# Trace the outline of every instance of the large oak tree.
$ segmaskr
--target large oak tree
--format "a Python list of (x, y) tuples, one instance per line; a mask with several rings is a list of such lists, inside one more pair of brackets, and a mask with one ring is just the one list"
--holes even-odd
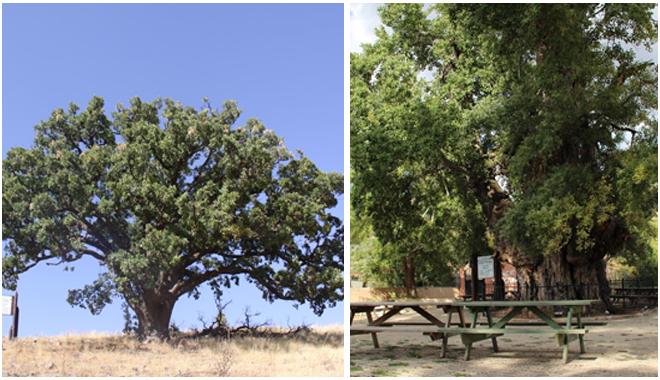
[(343, 191), (343, 175), (320, 171), (305, 155), (288, 152), (281, 139), (252, 117), (242, 127), (233, 127), (241, 112), (233, 101), (225, 102), (220, 112), (207, 102), (199, 111), (168, 99), (146, 103), (135, 97), (127, 108), (119, 104), (111, 119), (105, 115), (103, 99), (95, 96), (81, 113), (73, 102), (67, 112), (60, 108), (35, 127), (36, 135), (32, 148), (11, 148), (3, 162), (2, 203), (3, 241), (7, 242), (3, 257), (3, 288), (15, 288), (20, 274), (42, 262), (67, 265), (87, 255), (99, 261), (106, 269), (93, 284), (70, 292), (69, 302), (89, 309), (96, 315), (113, 297), (122, 296), (139, 318), (138, 335), (167, 338), (172, 310), (179, 296), (197, 293), (201, 284), (209, 283), (216, 292), (239, 281), (241, 274), (261, 289), (266, 300), (284, 299), (300, 304), (308, 303), (317, 315), (343, 298), (343, 223), (329, 212)]
[[(478, 204), (480, 217), (467, 224), (473, 227), (472, 239), (478, 238), (516, 267), (519, 283), (536, 291), (526, 295), (540, 299), (585, 297), (579, 283), (599, 285), (601, 299), (609, 305), (609, 291), (605, 275), (605, 260), (617, 255), (640, 254), (651, 249), (638, 241), (650, 219), (657, 216), (657, 64), (638, 60), (635, 49), (651, 47), (657, 40), (657, 23), (652, 16), (653, 4), (434, 4), (389, 4), (378, 9), (384, 26), (376, 31), (377, 42), (363, 45), (363, 53), (351, 54), (351, 131), (352, 205), (373, 222), (375, 235), (386, 244), (410, 241), (420, 230), (425, 215), (433, 212), (444, 230), (464, 233), (466, 226), (454, 215), (472, 215), (472, 204)], [(423, 241), (438, 240), (438, 234), (426, 234)], [(451, 199), (454, 208), (445, 207)]]

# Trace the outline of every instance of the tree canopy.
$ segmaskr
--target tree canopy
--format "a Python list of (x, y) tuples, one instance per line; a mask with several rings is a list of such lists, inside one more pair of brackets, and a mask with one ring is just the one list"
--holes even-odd
[(197, 295), (200, 284), (209, 283), (218, 294), (244, 276), (262, 290), (265, 300), (286, 299), (299, 304), (309, 303), (316, 315), (343, 298), (343, 222), (329, 212), (343, 191), (343, 174), (322, 172), (300, 151), (295, 155), (284, 146), (283, 141), (257, 119), (249, 118), (244, 126), (233, 127), (241, 112), (234, 101), (225, 102), (221, 111), (212, 108), (207, 99), (200, 110), (166, 98), (147, 103), (135, 97), (127, 108), (120, 103), (110, 119), (105, 115), (103, 98), (94, 97), (83, 112), (72, 102), (67, 112), (59, 108), (37, 126), (33, 148), (11, 148), (3, 162), (2, 202), (3, 240), (7, 243), (3, 256), (3, 288), (15, 289), (19, 275), (43, 261), (68, 265), (85, 256), (96, 258), (106, 269), (93, 284), (70, 292), (68, 301), (98, 314), (114, 297), (121, 295), (138, 316), (140, 334), (166, 337), (172, 309), (180, 295)]
[[(402, 245), (421, 238), (439, 260), (449, 260), (441, 253), (457, 241), (443, 241), (453, 232), (466, 247), (460, 249), (463, 259), (476, 251), (486, 254), (496, 251), (518, 268), (519, 283), (540, 285), (571, 284), (597, 279), (603, 285), (605, 260), (615, 255), (650, 254), (649, 244), (635, 244), (657, 213), (657, 64), (636, 59), (635, 47), (650, 48), (657, 40), (657, 22), (652, 17), (652, 4), (390, 4), (379, 8), (382, 24), (375, 43), (363, 45), (363, 53), (351, 53), (351, 201), (358, 214), (372, 219), (375, 236), (384, 244)], [(423, 231), (430, 214), (436, 222), (435, 231)], [(562, 297), (581, 297), (576, 287)], [(538, 294), (541, 298), (560, 295)]]

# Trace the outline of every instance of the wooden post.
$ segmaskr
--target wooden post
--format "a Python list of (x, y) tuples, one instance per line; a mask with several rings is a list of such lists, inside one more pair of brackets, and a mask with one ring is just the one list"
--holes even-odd
[(495, 274), (494, 283), (494, 300), (504, 300), (506, 292), (505, 292), (503, 279), (502, 278), (502, 273), (501, 264), (499, 260), (499, 254), (494, 255), (494, 270)]
[(18, 295), (17, 291), (14, 295), (13, 300), (13, 325), (12, 323), (13, 331), (13, 338), (17, 338), (18, 334), (19, 313), (18, 302), (17, 304)]
[(471, 274), (472, 272), (471, 283), (472, 288), (471, 291), (471, 296), (473, 301), (477, 301), (478, 299), (478, 257), (476, 253), (474, 253), (471, 258)]
[(485, 280), (481, 280), (483, 281), (480, 281), (481, 287), (480, 285), (481, 291), (481, 299), (485, 301), (486, 299), (486, 285)]

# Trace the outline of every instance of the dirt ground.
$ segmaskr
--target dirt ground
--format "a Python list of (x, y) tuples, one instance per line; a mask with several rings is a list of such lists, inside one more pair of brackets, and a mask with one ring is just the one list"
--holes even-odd
[[(585, 376), (658, 376), (658, 314), (657, 307), (631, 315), (615, 315), (582, 318), (586, 321), (605, 321), (607, 326), (588, 326), (584, 341), (586, 353), (579, 354), (579, 341), (569, 343), (569, 362), (562, 365), (562, 349), (556, 346), (554, 335), (506, 334), (498, 338), (499, 353), (493, 353), (491, 340), (474, 343), (470, 361), (463, 360), (465, 350), (459, 336), (449, 337), (447, 357), (440, 358), (441, 341), (434, 341), (420, 333), (405, 333), (387, 332), (378, 334), (380, 348), (374, 348), (370, 335), (351, 336), (350, 366), (351, 376), (367, 377), (376, 376), (412, 376), (416, 377), (463, 376), (489, 377), (536, 376), (568, 377)], [(417, 315), (407, 314), (399, 318), (413, 320), (421, 320)], [(445, 321), (442, 311), (430, 311)], [(365, 324), (365, 320), (358, 320), (357, 315), (354, 324)]]

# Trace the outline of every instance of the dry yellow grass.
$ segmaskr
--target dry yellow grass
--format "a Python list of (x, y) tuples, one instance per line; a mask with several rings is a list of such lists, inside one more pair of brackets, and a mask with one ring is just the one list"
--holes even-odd
[(96, 334), (30, 338), (21, 338), (11, 341), (3, 337), (2, 376), (138, 376), (142, 377), (165, 376), (232, 376), (241, 377), (264, 376), (321, 376), (326, 377), (343, 376), (344, 369), (343, 326), (314, 328), (294, 335), (280, 336), (234, 338), (230, 341), (214, 338), (177, 338), (165, 343), (141, 343), (121, 335)]

